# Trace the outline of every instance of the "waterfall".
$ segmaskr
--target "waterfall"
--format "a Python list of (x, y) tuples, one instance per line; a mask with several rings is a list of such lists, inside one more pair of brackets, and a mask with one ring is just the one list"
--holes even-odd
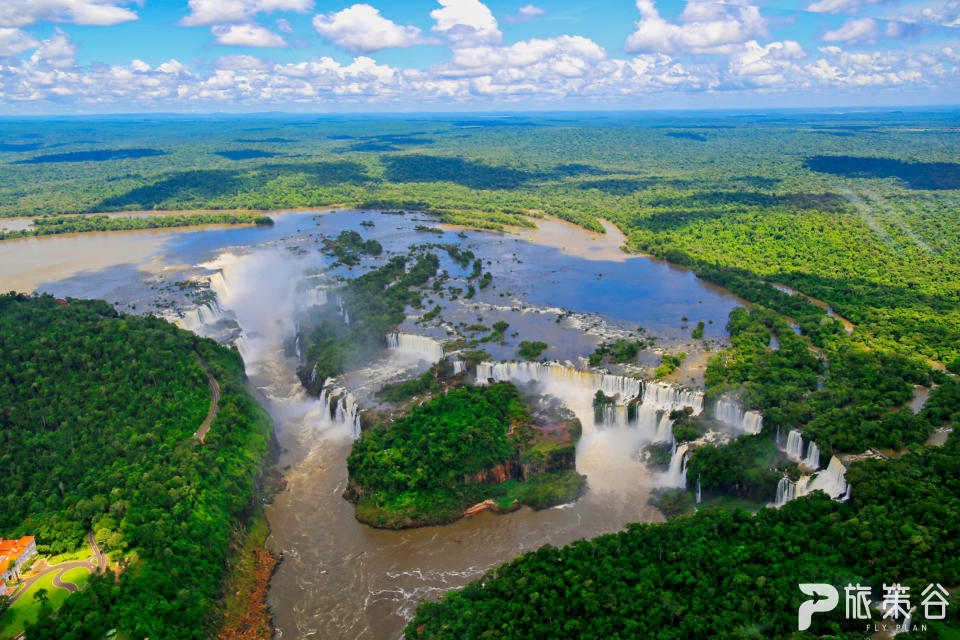
[(488, 380), (544, 383), (558, 389), (558, 394), (581, 394), (591, 398), (599, 390), (609, 397), (613, 397), (615, 401), (596, 408), (595, 421), (599, 424), (612, 427), (631, 427), (639, 430), (648, 443), (673, 443), (672, 421), (669, 416), (671, 411), (688, 407), (692, 408), (695, 415), (702, 411), (703, 401), (703, 392), (684, 389), (662, 382), (643, 382), (633, 378), (579, 370), (556, 363), (517, 362), (491, 363), (478, 363), (476, 377), (480, 382)]
[(726, 425), (751, 435), (760, 433), (762, 429), (762, 415), (756, 411), (744, 411), (738, 403), (722, 398), (714, 404), (714, 415), (716, 419)]
[(328, 300), (325, 286), (318, 286), (309, 290), (309, 296), (307, 302), (307, 306), (322, 306), (327, 304)]
[(742, 429), (745, 433), (754, 435), (761, 433), (763, 426), (763, 419), (760, 412), (753, 410), (745, 411), (742, 425)]
[(341, 316), (345, 325), (350, 325), (349, 314), (347, 310), (344, 305), (343, 298), (339, 295), (336, 296), (336, 301), (338, 312)]
[(442, 344), (433, 338), (413, 334), (401, 333), (391, 333), (386, 336), (387, 345), (390, 349), (405, 353), (413, 354), (417, 356), (421, 359), (433, 363), (440, 361), (444, 357), (444, 353)]
[(253, 349), (250, 341), (246, 334), (241, 334), (236, 339), (234, 343), (245, 363), (250, 361), (250, 357), (253, 352)]
[(359, 405), (351, 392), (339, 387), (328, 386), (322, 389), (319, 400), (321, 405), (325, 407), (331, 423), (336, 426), (346, 426), (352, 429), (353, 437), (359, 438), (361, 430)]
[(603, 391), (605, 395), (617, 397), (619, 404), (626, 404), (629, 400), (639, 397), (642, 391), (642, 384), (640, 380), (626, 377), (578, 370), (558, 363), (518, 362), (503, 362), (499, 363), (479, 363), (477, 367), (477, 379), (481, 381), (492, 379), (499, 381), (530, 382), (540, 382), (568, 387), (573, 391), (581, 391), (593, 395), (598, 391)]
[(300, 339), (299, 330), (296, 335), (295, 344), (295, 355), (299, 363), (301, 357), (301, 352)]
[(698, 474), (696, 493), (696, 504), (701, 504), (702, 500), (701, 476), (702, 474)]
[(176, 322), (178, 326), (189, 331), (196, 332), (203, 327), (213, 325), (226, 317), (218, 299), (214, 298), (212, 301), (193, 309), (186, 311), (181, 319)]
[(455, 359), (451, 361), (453, 369), (453, 374), (456, 375), (466, 372), (466, 364), (463, 360)]
[(832, 456), (826, 469), (816, 475), (810, 485), (809, 491), (821, 490), (828, 494), (832, 499), (839, 499), (845, 495), (848, 489), (848, 485), (845, 479), (846, 468), (836, 456)]
[(694, 415), (699, 415), (703, 408), (703, 392), (684, 389), (664, 382), (648, 382), (643, 384), (643, 404), (655, 406), (660, 409), (671, 411), (691, 406)]
[(780, 507), (796, 497), (796, 484), (791, 481), (786, 477), (782, 477), (779, 482), (776, 491), (775, 506)]
[(663, 475), (662, 482), (662, 486), (686, 489), (687, 454), (688, 448), (688, 444), (684, 443), (678, 446), (674, 443), (674, 448), (668, 470)]
[(820, 467), (819, 458), (819, 450), (815, 442), (810, 441), (807, 448), (807, 452), (801, 463), (803, 466), (812, 471), (816, 470)]
[(832, 456), (826, 469), (813, 476), (803, 474), (797, 482), (793, 482), (785, 477), (781, 478), (778, 484), (774, 506), (780, 507), (793, 499), (801, 497), (818, 490), (822, 491), (834, 500), (843, 501), (849, 499), (849, 486), (845, 479), (846, 468), (836, 456)]
[(799, 462), (802, 460), (804, 447), (802, 435), (799, 430), (791, 429), (788, 434), (786, 445), (784, 450), (788, 458), (795, 462)]
[[(801, 432), (795, 429), (789, 431), (786, 442), (782, 449), (790, 460), (802, 465), (809, 471), (814, 471), (818, 469), (820, 465), (819, 449), (813, 441), (809, 442), (806, 447), (806, 453), (804, 456), (804, 441)], [(780, 445), (778, 436), (778, 446)]]

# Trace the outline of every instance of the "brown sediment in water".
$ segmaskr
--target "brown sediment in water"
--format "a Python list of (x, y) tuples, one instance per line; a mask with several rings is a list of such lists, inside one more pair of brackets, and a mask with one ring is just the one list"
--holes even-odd
[(600, 261), (624, 262), (641, 256), (624, 252), (622, 248), (626, 243), (626, 236), (613, 224), (605, 220), (599, 220), (607, 233), (597, 233), (567, 221), (556, 218), (548, 217), (536, 220), (536, 230), (520, 227), (511, 229), (512, 233), (531, 243), (555, 247), (567, 254), (591, 260)]
[(134, 264), (144, 271), (170, 270), (170, 265), (161, 265), (157, 258), (166, 240), (173, 234), (204, 230), (230, 228), (254, 225), (223, 225), (219, 224), (153, 229), (102, 231), (35, 236), (5, 240), (0, 243), (0, 290), (30, 293), (43, 283), (57, 281), (73, 276), (82, 271), (93, 271), (121, 264)]

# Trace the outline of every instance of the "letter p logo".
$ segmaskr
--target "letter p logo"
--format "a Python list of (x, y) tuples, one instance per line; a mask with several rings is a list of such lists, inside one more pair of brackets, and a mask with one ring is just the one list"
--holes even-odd
[[(819, 612), (828, 612), (833, 610), (839, 602), (839, 595), (837, 589), (829, 584), (812, 584), (800, 583), (799, 588), (805, 595), (814, 596), (814, 599), (807, 600), (800, 605), (798, 612), (798, 627), (800, 631), (806, 630), (810, 627), (813, 614)], [(821, 596), (820, 600), (815, 598)]]

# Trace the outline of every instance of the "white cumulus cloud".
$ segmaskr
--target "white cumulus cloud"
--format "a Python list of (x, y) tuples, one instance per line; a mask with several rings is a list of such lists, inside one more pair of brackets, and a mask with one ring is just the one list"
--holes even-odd
[(731, 52), (737, 45), (766, 34), (766, 24), (757, 7), (744, 4), (730, 3), (721, 4), (710, 0), (688, 0), (679, 23), (671, 23), (661, 17), (653, 0), (637, 0), (636, 4), (641, 16), (636, 25), (636, 31), (627, 38), (625, 47), (628, 52), (669, 52), (716, 53)]
[(216, 44), (226, 46), (271, 47), (277, 47), (286, 46), (286, 42), (281, 36), (258, 24), (227, 24), (225, 25), (214, 25), (211, 29), (211, 33), (215, 36)]
[(58, 28), (50, 38), (43, 40), (30, 57), (31, 63), (44, 63), (48, 66), (55, 68), (62, 69), (74, 67), (76, 48), (66, 33)]
[(407, 47), (426, 42), (419, 28), (412, 26), (401, 26), (382, 16), (379, 10), (368, 4), (356, 4), (338, 12), (315, 16), (313, 20), (314, 27), (320, 36), (332, 43), (353, 53), (368, 53), (395, 47)]
[(818, 13), (839, 13), (843, 14), (856, 13), (863, 7), (869, 5), (890, 4), (896, 0), (817, 0), (807, 6), (806, 10)]
[(182, 19), (180, 23), (185, 26), (202, 26), (219, 24), (249, 22), (257, 13), (269, 13), (277, 11), (290, 11), (303, 13), (312, 9), (314, 0), (189, 0), (190, 13)]
[(837, 29), (828, 31), (823, 34), (822, 39), (827, 42), (869, 43), (876, 42), (880, 32), (879, 26), (875, 20), (871, 18), (849, 18)]
[(133, 0), (3, 0), (0, 4), (0, 27), (25, 27), (40, 21), (67, 22), (86, 25), (111, 25), (138, 19), (137, 14), (121, 5), (131, 4)]
[(454, 44), (495, 44), (500, 42), (502, 38), (498, 23), (488, 7), (478, 0), (438, 0), (441, 8), (433, 10), (430, 15), (437, 22), (432, 30), (446, 37)]
[(21, 30), (14, 28), (0, 27), (0, 56), (14, 55), (26, 50), (37, 47), (39, 42)]
[(545, 15), (546, 11), (542, 8), (532, 4), (528, 4), (519, 8), (516, 14), (503, 16), (506, 21), (511, 23), (526, 22), (540, 16)]

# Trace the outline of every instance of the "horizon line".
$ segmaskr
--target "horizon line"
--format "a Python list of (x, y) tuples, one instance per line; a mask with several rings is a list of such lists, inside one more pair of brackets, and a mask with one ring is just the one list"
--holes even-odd
[(683, 113), (745, 114), (758, 115), (774, 112), (778, 113), (881, 112), (887, 113), (960, 110), (960, 103), (932, 103), (921, 105), (846, 105), (799, 107), (742, 107), (704, 108), (686, 107), (577, 109), (571, 108), (538, 109), (528, 108), (523, 110), (491, 109), (432, 111), (425, 110), (343, 111), (286, 111), (282, 110), (238, 111), (133, 111), (23, 114), (0, 114), (0, 120), (20, 120), (122, 117), (163, 117), (180, 118), (219, 117), (230, 118), (253, 117), (330, 117), (356, 119), (373, 116), (435, 116), (452, 117), (465, 115), (495, 117), (541, 116), (547, 114), (572, 114), (581, 115)]

